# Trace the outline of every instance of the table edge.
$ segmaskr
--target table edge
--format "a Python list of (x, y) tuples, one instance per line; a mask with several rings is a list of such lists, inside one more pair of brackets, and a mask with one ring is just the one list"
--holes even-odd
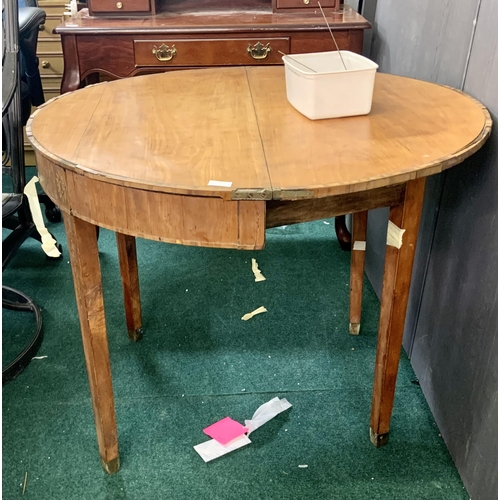
[[(54, 101), (68, 96), (74, 92), (68, 92), (50, 99), (36, 109), (30, 117), (26, 125), (26, 135), (36, 154), (40, 154), (48, 160), (63, 168), (87, 177), (111, 184), (137, 188), (148, 191), (161, 192), (173, 194), (221, 198), (227, 200), (284, 200), (320, 198), (361, 191), (399, 184), (418, 178), (425, 177), (439, 173), (462, 162), (480, 149), (484, 144), (491, 134), (493, 121), (487, 108), (478, 100), (461, 90), (442, 84), (427, 82), (457, 92), (475, 103), (482, 110), (484, 117), (483, 128), (473, 140), (455, 152), (423, 165), (418, 170), (380, 177), (374, 180), (360, 180), (354, 184), (344, 184), (332, 186), (314, 186), (287, 188), (253, 188), (230, 188), (220, 187), (209, 189), (204, 186), (197, 189), (190, 186), (177, 186), (147, 183), (116, 175), (104, 175), (87, 167), (82, 166), (55, 155), (47, 150), (34, 136), (32, 130), (32, 123), (39, 111)], [(84, 87), (87, 88), (110, 83), (106, 81)]]

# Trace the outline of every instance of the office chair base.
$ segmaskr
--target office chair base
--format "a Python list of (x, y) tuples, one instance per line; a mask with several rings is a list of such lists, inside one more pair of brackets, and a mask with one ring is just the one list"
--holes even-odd
[(48, 221), (53, 223), (57, 223), (62, 221), (62, 215), (60, 210), (48, 196), (44, 193), (38, 195), (39, 202), (45, 206), (45, 214)]
[[(26, 346), (16, 358), (9, 363), (6, 367), (2, 369), (2, 384), (4, 385), (15, 378), (26, 368), (38, 351), (43, 340), (42, 321), (41, 312), (38, 306), (25, 294), (17, 290), (2, 285), (2, 307), (11, 310), (27, 312), (31, 312), (34, 314), (36, 323), (35, 330), (30, 340)], [(3, 335), (9, 334), (4, 330)]]

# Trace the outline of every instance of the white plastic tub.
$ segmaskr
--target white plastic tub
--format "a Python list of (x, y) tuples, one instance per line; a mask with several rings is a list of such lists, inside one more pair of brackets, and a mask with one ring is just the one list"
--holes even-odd
[(301, 113), (312, 120), (369, 114), (371, 108), (375, 76), (378, 65), (369, 59), (349, 51), (341, 51), (347, 70), (344, 68), (338, 51), (300, 54), (294, 54), (290, 56), (283, 56), (285, 67), (287, 99)]

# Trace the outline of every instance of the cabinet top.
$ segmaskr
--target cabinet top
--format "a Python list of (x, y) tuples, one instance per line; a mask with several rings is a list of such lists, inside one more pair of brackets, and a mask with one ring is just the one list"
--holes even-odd
[[(273, 13), (270, 5), (262, 4), (256, 8), (225, 10), (226, 9), (202, 10), (187, 9), (182, 10), (165, 7), (159, 14), (139, 17), (89, 17), (87, 9), (82, 9), (77, 19), (64, 22), (55, 29), (56, 34), (74, 33), (74, 32), (91, 34), (122, 33), (156, 32), (161, 31), (171, 33), (214, 33), (237, 32), (248, 33), (256, 30), (274, 32), (285, 31), (323, 31), (328, 29), (319, 9), (308, 9), (307, 13)], [(341, 11), (326, 13), (332, 30), (359, 29), (367, 29), (371, 27), (370, 23), (350, 7), (344, 6)]]

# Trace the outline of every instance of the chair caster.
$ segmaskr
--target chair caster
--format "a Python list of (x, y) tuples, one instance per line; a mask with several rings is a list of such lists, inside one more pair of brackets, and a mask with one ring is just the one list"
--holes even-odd
[(61, 210), (57, 207), (52, 207), (50, 208), (46, 208), (45, 213), (46, 216), (48, 221), (55, 223), (61, 222), (62, 218)]

